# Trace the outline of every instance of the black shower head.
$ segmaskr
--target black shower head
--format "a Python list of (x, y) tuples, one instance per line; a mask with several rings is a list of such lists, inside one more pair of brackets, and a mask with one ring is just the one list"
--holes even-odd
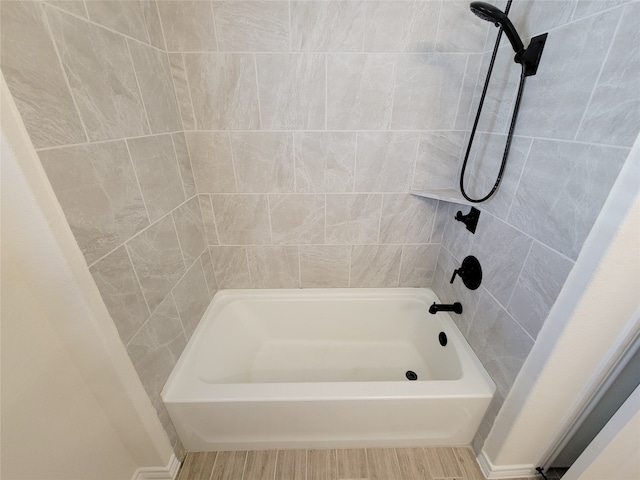
[(479, 1), (475, 1), (470, 4), (471, 11), (480, 18), (493, 23), (497, 26), (501, 26), (507, 37), (511, 43), (514, 51), (518, 54), (524, 51), (524, 45), (513, 25), (505, 13), (493, 5)]

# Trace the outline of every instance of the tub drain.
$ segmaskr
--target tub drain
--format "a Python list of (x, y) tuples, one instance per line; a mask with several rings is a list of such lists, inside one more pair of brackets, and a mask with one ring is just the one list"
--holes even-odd
[(410, 370), (405, 373), (407, 379), (412, 381), (417, 380), (418, 377), (416, 373)]

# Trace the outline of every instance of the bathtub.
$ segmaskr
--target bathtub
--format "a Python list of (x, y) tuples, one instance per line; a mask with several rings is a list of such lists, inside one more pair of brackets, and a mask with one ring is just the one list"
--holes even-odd
[[(430, 289), (397, 289), (227, 290), (216, 294), (162, 390), (162, 398), (184, 446), (190, 451), (302, 448), (344, 448), (469, 445), (491, 401), (495, 386), (447, 313), (428, 314), (428, 306), (438, 299)], [(407, 371), (415, 372), (417, 380), (408, 380)]]

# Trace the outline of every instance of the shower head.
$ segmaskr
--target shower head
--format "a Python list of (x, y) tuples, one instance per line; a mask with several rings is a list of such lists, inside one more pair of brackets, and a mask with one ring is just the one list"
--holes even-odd
[(513, 25), (505, 13), (493, 5), (479, 1), (475, 1), (470, 3), (470, 10), (477, 16), (482, 19), (493, 23), (497, 26), (501, 26), (507, 37), (511, 43), (516, 54), (520, 54), (525, 50), (524, 45)]

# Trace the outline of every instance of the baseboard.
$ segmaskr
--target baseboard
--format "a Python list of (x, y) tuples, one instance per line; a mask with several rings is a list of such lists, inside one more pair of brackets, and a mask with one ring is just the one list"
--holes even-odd
[(539, 477), (534, 465), (503, 465), (497, 466), (493, 464), (484, 450), (475, 458), (484, 476), (488, 479), (507, 479), (518, 478)]
[(137, 469), (132, 478), (132, 480), (174, 480), (180, 467), (180, 462), (173, 453), (166, 467), (142, 467)]

